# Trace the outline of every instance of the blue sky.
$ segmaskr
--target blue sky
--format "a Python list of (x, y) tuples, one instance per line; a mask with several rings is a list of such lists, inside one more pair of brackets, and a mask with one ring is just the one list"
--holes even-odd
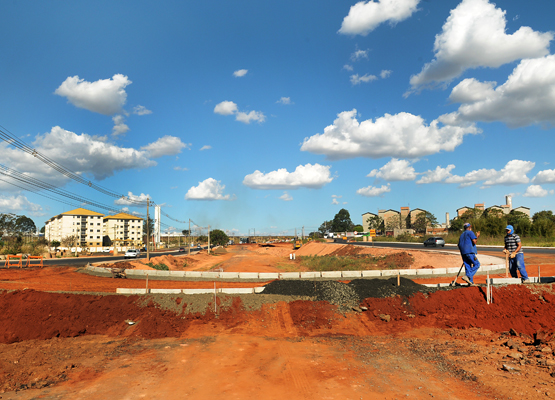
[[(150, 198), (163, 208), (162, 226), (185, 230), (188, 219), (239, 235), (248, 233), (289, 234), (304, 227), (307, 234), (346, 207), (354, 223), (362, 223), (362, 214), (380, 209), (421, 208), (432, 212), (441, 223), (461, 206), (505, 204), (505, 195), (513, 195), (513, 205), (530, 207), (532, 213), (554, 209), (555, 169), (553, 162), (555, 109), (554, 3), (550, 0), (523, 1), (452, 0), (310, 1), (205, 1), (199, 2), (165, 1), (21, 1), (0, 3), (3, 22), (0, 28), (0, 125), (34, 149), (94, 183), (135, 200)], [(139, 214), (147, 211), (124, 199), (117, 200), (68, 179), (31, 156), (0, 141), (0, 161), (2, 165), (101, 204)], [(0, 211), (28, 215), (40, 228), (46, 219), (79, 206), (103, 211), (63, 197), (63, 203), (11, 185), (12, 177), (0, 175)]]

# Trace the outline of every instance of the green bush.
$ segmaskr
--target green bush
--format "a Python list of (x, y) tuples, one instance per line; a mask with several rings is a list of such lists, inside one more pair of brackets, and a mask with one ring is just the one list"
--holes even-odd
[(157, 270), (160, 270), (169, 271), (169, 267), (166, 265), (162, 263), (159, 264), (147, 263), (148, 266)]

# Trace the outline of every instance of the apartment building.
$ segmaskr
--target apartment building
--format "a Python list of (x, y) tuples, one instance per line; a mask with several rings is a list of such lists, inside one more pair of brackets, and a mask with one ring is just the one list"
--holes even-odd
[(60, 242), (67, 237), (77, 235), (77, 245), (84, 247), (84, 246), (91, 247), (102, 246), (103, 214), (92, 211), (82, 208), (79, 208), (57, 215), (49, 219), (45, 224), (45, 236), (48, 241), (56, 240)]
[(139, 217), (124, 213), (109, 216), (82, 208), (78, 208), (73, 210), (57, 215), (49, 219), (45, 224), (45, 237), (49, 242), (55, 240), (61, 242), (64, 238), (75, 235), (78, 236), (77, 244), (82, 247), (90, 247), (113, 246), (114, 244), (120, 246), (138, 246), (142, 244), (143, 240), (143, 219)]
[(143, 219), (133, 215), (125, 213), (118, 213), (118, 214), (106, 216), (103, 219), (103, 233), (106, 246), (114, 244), (118, 246), (138, 246), (142, 244), (143, 240)]

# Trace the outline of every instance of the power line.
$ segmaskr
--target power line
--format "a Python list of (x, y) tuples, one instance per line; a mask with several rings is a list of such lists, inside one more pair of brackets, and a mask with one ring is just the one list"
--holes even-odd
[[(116, 193), (108, 189), (94, 183), (89, 180), (87, 180), (58, 163), (32, 148), (16, 137), (8, 130), (4, 127), (0, 125), (0, 138), (14, 147), (31, 155), (68, 178), (80, 183), (111, 197), (118, 198), (124, 198), (127, 196)], [(134, 200), (128, 197), (129, 201), (138, 205), (144, 205), (143, 201)]]

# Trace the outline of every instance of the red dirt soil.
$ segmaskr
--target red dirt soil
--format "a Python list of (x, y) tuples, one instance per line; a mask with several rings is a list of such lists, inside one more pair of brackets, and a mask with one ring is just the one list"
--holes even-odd
[[(205, 312), (197, 312), (188, 296), (166, 296), (164, 306), (145, 296), (51, 293), (45, 291), (114, 292), (116, 287), (142, 287), (145, 281), (94, 277), (80, 273), (74, 268), (46, 268), (42, 269), (0, 270), (0, 288), (13, 290), (0, 293), (0, 399), (137, 399), (142, 398), (170, 400), (183, 398), (200, 399), (379, 399), (545, 399), (555, 397), (555, 295), (553, 285), (523, 285), (493, 288), (493, 304), (487, 305), (482, 287), (461, 288), (408, 297), (368, 298), (361, 303), (368, 311), (343, 313), (330, 303), (299, 300), (268, 303), (247, 312), (242, 296), (217, 297), (217, 312), (209, 301)], [(150, 280), (149, 287), (213, 287), (214, 282), (183, 282)], [(242, 249), (239, 262), (229, 258), (223, 265), (238, 269), (243, 262), (253, 268), (248, 249)], [(248, 286), (243, 283), (219, 282), (221, 286)], [(554, 260), (536, 257), (542, 263), (542, 277), (545, 265)], [(535, 265), (530, 262), (528, 269), (533, 272)], [(263, 268), (277, 268), (267, 264)]]

